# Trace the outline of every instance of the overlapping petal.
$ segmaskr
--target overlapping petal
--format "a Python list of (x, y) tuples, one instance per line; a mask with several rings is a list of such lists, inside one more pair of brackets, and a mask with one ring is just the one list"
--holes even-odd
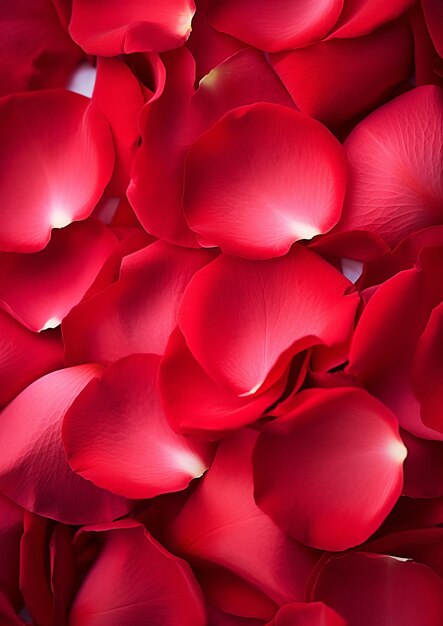
[(66, 414), (63, 427), (63, 438), (68, 460), (74, 471), (99, 486), (129, 498), (148, 498), (164, 493), (185, 489), (193, 478), (200, 477), (209, 466), (210, 448), (175, 433), (168, 424), (161, 408), (156, 389), (156, 380), (160, 357), (152, 355), (132, 355), (109, 366), (100, 379), (92, 380), (78, 396)]
[(288, 255), (267, 261), (255, 261), (222, 255), (197, 273), (185, 291), (178, 315), (179, 325), (191, 352), (202, 367), (215, 381), (238, 395), (246, 396), (269, 387), (284, 370), (292, 356), (312, 345), (322, 343), (329, 345), (346, 340), (351, 330), (358, 300), (356, 293), (346, 296), (345, 292), (350, 283), (337, 271), (314, 253), (300, 246), (294, 246)]
[(360, 389), (312, 389), (299, 395), (299, 404), (290, 413), (267, 424), (260, 433), (254, 453), (254, 472), (255, 498), (259, 506), (290, 535), (308, 545), (327, 550), (344, 550), (365, 540), (379, 527), (394, 505), (401, 492), (403, 477), (402, 463), (408, 453), (399, 435), (396, 418), (385, 406)]
[(219, 246), (226, 252), (252, 258), (269, 258), (286, 254), (293, 242), (327, 232), (336, 224), (340, 216), (346, 183), (346, 165), (341, 146), (328, 130), (315, 121), (293, 110), (276, 105), (262, 103), (234, 109), (195, 142), (186, 156), (184, 210), (189, 226), (206, 241)]
[(357, 37), (371, 32), (381, 25), (394, 19), (406, 11), (413, 4), (413, 0), (391, 0), (387, 3), (382, 0), (344, 0), (343, 10), (338, 21), (335, 25), (330, 36), (331, 37)]
[(127, 503), (122, 499), (98, 488), (74, 473), (67, 463), (61, 438), (62, 421), (65, 413), (77, 395), (89, 381), (100, 373), (101, 367), (94, 365), (84, 365), (50, 373), (34, 382), (17, 396), (3, 411), (0, 426), (0, 492), (30, 511), (70, 524), (91, 523), (113, 519), (126, 513), (128, 509)]
[(17, 94), (3, 98), (0, 102), (0, 113), (2, 120), (0, 135), (1, 165), (0, 249), (4, 251), (31, 252), (41, 250), (49, 241), (52, 229), (65, 227), (71, 222), (87, 218), (92, 212), (111, 176), (114, 162), (112, 140), (107, 123), (87, 98), (64, 90), (50, 90), (41, 92)]
[(321, 602), (312, 602), (310, 603), (292, 603), (282, 606), (279, 610), (276, 616), (268, 626), (346, 626), (345, 620), (332, 609)]

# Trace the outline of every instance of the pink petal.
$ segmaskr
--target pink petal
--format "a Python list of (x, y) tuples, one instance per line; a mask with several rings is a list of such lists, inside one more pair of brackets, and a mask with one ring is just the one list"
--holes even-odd
[[(231, 111), (200, 138), (191, 148), (186, 160), (184, 207), (186, 218), (191, 228), (205, 239), (219, 246), (226, 252), (252, 258), (269, 258), (285, 254), (295, 240), (311, 238), (332, 228), (340, 217), (346, 182), (346, 166), (341, 146), (328, 130), (315, 121), (288, 108), (275, 105), (260, 103)], [(251, 220), (251, 206), (255, 208)]]
[(63, 90), (56, 90), (17, 94), (0, 100), (0, 113), (3, 121), (0, 133), (0, 142), (2, 162), (0, 182), (2, 191), (1, 206), (0, 249), (6, 251), (33, 252), (43, 249), (50, 239), (51, 229), (64, 227), (73, 221), (83, 220), (91, 214), (111, 176), (114, 159), (111, 135), (106, 122), (86, 97)]
[(170, 335), (176, 324), (177, 310), (186, 287), (193, 274), (215, 257), (211, 251), (186, 249), (173, 246), (164, 242), (157, 242), (123, 258), (119, 280), (73, 309), (62, 325), (67, 360), (70, 364), (90, 361), (108, 363), (133, 353), (143, 352), (162, 355)]
[(4, 312), (0, 310), (0, 405), (6, 404), (28, 385), (41, 376), (63, 366), (63, 345), (58, 331), (48, 331), (38, 335), (28, 330)]
[(337, 227), (338, 232), (353, 230), (369, 230), (381, 236), (391, 247), (412, 232), (425, 227), (441, 223), (441, 205), (443, 201), (443, 172), (440, 166), (440, 152), (443, 139), (443, 91), (436, 87), (428, 86), (417, 88), (399, 97), (376, 110), (359, 124), (345, 142), (345, 149), (350, 165), (350, 179), (342, 217)]
[(391, 556), (383, 556), (360, 553), (349, 553), (331, 558), (320, 572), (313, 590), (313, 598), (322, 600), (337, 611), (345, 618), (347, 626), (390, 626), (394, 624), (405, 626), (440, 626), (443, 612), (443, 581), (435, 572), (425, 565), (408, 561), (403, 561)]
[(278, 603), (302, 599), (306, 581), (317, 559), (316, 553), (288, 538), (256, 505), (253, 499), (252, 466), (252, 450), (258, 434), (251, 430), (243, 429), (221, 443), (211, 468), (199, 484), (171, 525), (170, 531), (173, 548), (192, 561), (213, 563), (221, 566), (246, 581)]
[(156, 382), (159, 358), (153, 355), (132, 355), (109, 366), (100, 379), (92, 380), (78, 396), (66, 414), (63, 429), (63, 439), (69, 463), (75, 472), (99, 486), (129, 498), (148, 498), (161, 494), (185, 489), (193, 478), (200, 477), (208, 467), (210, 456), (208, 448), (174, 432), (168, 424), (161, 409), (156, 389)]
[(107, 526), (87, 527), (81, 530), (81, 539), (84, 534), (95, 535), (101, 546), (100, 553), (85, 578), (73, 604), (69, 621), (70, 626), (134, 626), (140, 626), (141, 615), (143, 623), (173, 626), (205, 626), (206, 619), (200, 590), (187, 563), (169, 553), (148, 534), (142, 526), (130, 520)]
[(162, 0), (161, 4), (153, 0), (127, 0), (123, 5), (116, 0), (95, 0), (92, 4), (87, 0), (72, 0), (72, 14), (69, 30), (72, 37), (88, 54), (103, 56), (114, 56), (143, 51), (163, 51), (181, 46), (190, 34), (191, 22), (195, 9), (194, 0)]
[(302, 47), (323, 38), (333, 26), (339, 16), (343, 6), (343, 0), (316, 0), (307, 3), (300, 0), (275, 0), (271, 3), (267, 0), (212, 0), (210, 16), (210, 22), (215, 29), (232, 35), (252, 46), (271, 52), (292, 48)]
[[(300, 246), (294, 246), (289, 255), (266, 262), (248, 260), (222, 255), (196, 274), (185, 291), (178, 315), (178, 322), (190, 350), (200, 365), (216, 382), (239, 395), (251, 395), (260, 389), (267, 379), (266, 388), (283, 372), (292, 356), (317, 343), (333, 344), (345, 340), (351, 329), (358, 300), (357, 294), (345, 296), (344, 292), (350, 284), (341, 274), (315, 254)], [(273, 377), (267, 378), (274, 367)]]
[(364, 541), (378, 528), (393, 507), (401, 492), (403, 477), (402, 465), (407, 451), (398, 433), (398, 425), (392, 413), (378, 401), (362, 390), (349, 388), (309, 390), (299, 395), (299, 405), (289, 414), (266, 425), (260, 433), (254, 455), (254, 471), (255, 497), (258, 504), (278, 525), (296, 539), (308, 545), (327, 550), (343, 550)]
[(267, 626), (346, 626), (345, 620), (338, 615), (334, 610), (321, 602), (300, 603), (293, 603), (282, 606), (279, 610), (276, 616)]
[(32, 331), (39, 331), (58, 326), (73, 306), (80, 301), (117, 245), (117, 240), (106, 227), (94, 220), (73, 224), (66, 228), (53, 233), (51, 240), (45, 249), (34, 254), (0, 253), (0, 306)]
[(412, 70), (412, 39), (409, 26), (406, 20), (398, 20), (366, 36), (353, 39), (334, 39), (301, 49), (286, 51), (276, 55), (271, 55), (271, 62), (300, 110), (330, 126), (337, 126), (350, 121), (353, 117), (366, 111), (383, 101), (403, 81), (407, 80)]
[[(280, 397), (284, 390), (287, 376), (280, 377), (275, 384), (262, 394), (240, 397), (217, 383), (207, 375), (194, 358), (188, 348), (182, 333), (178, 329), (172, 333), (160, 366), (158, 384), (162, 405), (169, 422), (176, 432), (206, 437), (211, 439), (219, 437), (228, 431), (243, 426), (256, 420)], [(198, 388), (198, 395), (194, 392)]]
[(99, 365), (83, 365), (50, 373), (33, 383), (18, 395), (3, 411), (0, 426), (0, 491), (5, 495), (28, 510), (66, 523), (75, 524), (109, 520), (124, 514), (127, 510), (127, 504), (121, 499), (97, 488), (72, 472), (67, 463), (61, 439), (61, 427), (64, 414), (74, 399), (90, 380), (100, 373)]
[(396, 18), (403, 13), (413, 4), (414, 0), (391, 0), (387, 2), (380, 0), (345, 0), (343, 10), (337, 23), (334, 28), (330, 37), (357, 37), (371, 32), (383, 24)]

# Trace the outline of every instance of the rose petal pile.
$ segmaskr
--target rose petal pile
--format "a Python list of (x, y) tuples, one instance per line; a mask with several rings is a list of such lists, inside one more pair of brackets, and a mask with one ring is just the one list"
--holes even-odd
[(437, 0), (15, 0), (0, 5), (0, 626), (443, 626), (443, 4)]

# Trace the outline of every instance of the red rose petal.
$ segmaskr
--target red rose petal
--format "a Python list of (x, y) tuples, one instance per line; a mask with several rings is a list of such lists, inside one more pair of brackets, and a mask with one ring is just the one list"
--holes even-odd
[(69, 619), (70, 626), (139, 626), (141, 619), (145, 624), (176, 626), (205, 626), (206, 620), (203, 601), (200, 590), (187, 563), (169, 553), (148, 534), (142, 526), (130, 520), (126, 520), (113, 525), (105, 526), (87, 527), (81, 530), (81, 536), (87, 533), (94, 535), (101, 545), (100, 553), (85, 578), (73, 604)]
[(81, 300), (96, 277), (107, 259), (116, 247), (118, 241), (106, 227), (94, 220), (70, 225), (69, 227), (53, 233), (51, 240), (45, 249), (34, 254), (0, 253), (0, 306), (31, 330), (39, 331), (58, 326), (71, 308)]
[(268, 258), (286, 254), (294, 240), (311, 238), (332, 228), (340, 217), (346, 182), (346, 165), (340, 144), (328, 131), (316, 121), (286, 107), (260, 103), (231, 111), (198, 140), (190, 149), (186, 161), (184, 207), (186, 218), (191, 228), (205, 239), (219, 246), (226, 252), (252, 258)]
[(69, 463), (75, 472), (99, 486), (129, 498), (148, 498), (161, 494), (185, 489), (193, 478), (199, 477), (207, 470), (210, 454), (206, 447), (175, 433), (168, 424), (161, 408), (156, 389), (156, 382), (159, 358), (153, 355), (132, 355), (109, 366), (100, 379), (92, 380), (78, 396), (66, 414), (63, 427), (63, 439)]
[(110, 520), (127, 512), (127, 505), (124, 500), (99, 489), (71, 471), (67, 463), (61, 439), (62, 420), (66, 411), (76, 396), (92, 378), (99, 374), (100, 368), (94, 365), (84, 365), (50, 373), (33, 383), (18, 395), (3, 411), (0, 426), (0, 491), (28, 510), (66, 523), (77, 524)]
[(19, 589), (19, 558), (20, 540), (23, 533), (23, 525), (24, 513), (23, 509), (5, 497), (0, 496), (0, 518), (1, 522), (0, 531), (0, 563), (2, 564), (0, 570), (0, 588), (6, 592), (8, 597), (16, 606), (20, 606), (21, 595)]
[(271, 52), (292, 48), (303, 47), (324, 37), (333, 26), (339, 16), (343, 6), (343, 0), (316, 0), (307, 3), (300, 0), (275, 0), (271, 3), (267, 0), (211, 0), (210, 22), (215, 29), (232, 35), (252, 46)]
[(364, 541), (378, 528), (393, 507), (401, 492), (403, 477), (402, 465), (407, 451), (398, 433), (398, 426), (394, 415), (378, 401), (362, 390), (345, 388), (309, 390), (299, 396), (299, 406), (286, 416), (275, 420), (264, 427), (259, 436), (254, 455), (255, 498), (259, 506), (290, 535), (308, 545), (327, 550), (343, 550)]
[(439, 0), (422, 0), (423, 11), (425, 18), (432, 40), (439, 55), (443, 58), (443, 6)]
[(321, 602), (311, 602), (309, 603), (293, 603), (282, 606), (279, 610), (276, 616), (267, 626), (346, 626), (345, 620), (341, 617), (332, 609)]
[(93, 4), (87, 0), (72, 0), (72, 14), (69, 29), (72, 38), (89, 54), (103, 56), (114, 56), (142, 51), (162, 51), (180, 47), (189, 36), (191, 28), (191, 22), (195, 9), (194, 0), (162, 0), (161, 4), (153, 0), (127, 0), (123, 5), (117, 0), (94, 0)]
[(359, 553), (350, 553), (331, 558), (321, 571), (314, 586), (313, 597), (322, 600), (341, 614), (345, 618), (347, 626), (389, 626), (396, 624), (403, 626), (440, 626), (443, 612), (443, 581), (433, 570), (422, 564), (400, 560), (395, 557), (374, 555)]
[(337, 227), (338, 232), (349, 230), (369, 230), (381, 236), (390, 245), (394, 245), (410, 233), (425, 227), (441, 223), (441, 205), (443, 201), (443, 172), (440, 166), (440, 152), (443, 141), (443, 91), (437, 87), (427, 86), (417, 88), (399, 97), (376, 110), (359, 124), (345, 142), (345, 149), (350, 165), (349, 185), (341, 219)]
[[(300, 246), (294, 246), (288, 255), (265, 262), (248, 260), (222, 255), (196, 274), (185, 291), (178, 315), (178, 321), (190, 350), (203, 369), (217, 382), (238, 395), (251, 395), (259, 390), (277, 363), (278, 374), (282, 373), (293, 354), (317, 343), (334, 344), (345, 340), (350, 330), (358, 301), (358, 295), (343, 296), (350, 283), (337, 271), (315, 254)], [(275, 380), (271, 378), (267, 382), (267, 386)]]
[(173, 246), (164, 242), (157, 242), (125, 257), (122, 262), (119, 280), (73, 309), (62, 324), (67, 363), (95, 362), (108, 363), (133, 353), (144, 352), (162, 355), (170, 335), (176, 325), (177, 310), (186, 286), (194, 273), (214, 258), (213, 252), (204, 250), (190, 250)]
[(387, 3), (382, 0), (345, 0), (343, 10), (337, 23), (334, 28), (330, 37), (357, 37), (369, 33), (385, 23), (394, 19), (403, 13), (413, 4), (414, 0), (391, 0)]
[(30, 252), (41, 250), (49, 241), (52, 228), (61, 228), (76, 220), (83, 220), (91, 214), (111, 176), (114, 160), (112, 141), (109, 129), (104, 119), (85, 97), (63, 90), (17, 94), (0, 100), (0, 113), (2, 120), (0, 135), (0, 145), (2, 157), (0, 184), (2, 189), (0, 215), (0, 249), (5, 251)]
[(218, 564), (250, 583), (278, 603), (302, 599), (307, 579), (317, 559), (316, 553), (288, 538), (256, 505), (253, 499), (252, 466), (252, 450), (258, 434), (251, 430), (244, 429), (222, 442), (211, 467), (170, 527), (172, 546), (188, 559)]
[(404, 464), (404, 481), (403, 494), (413, 498), (435, 498), (443, 496), (443, 441), (429, 441), (415, 437), (406, 431), (401, 431), (402, 438), (408, 450), (408, 455)]

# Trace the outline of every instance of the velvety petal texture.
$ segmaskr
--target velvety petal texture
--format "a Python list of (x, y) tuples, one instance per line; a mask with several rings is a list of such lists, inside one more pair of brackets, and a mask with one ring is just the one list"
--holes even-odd
[(69, 618), (69, 626), (139, 626), (141, 617), (148, 624), (163, 626), (205, 626), (206, 620), (204, 605), (200, 590), (188, 564), (171, 554), (155, 541), (142, 526), (130, 520), (126, 520), (115, 524), (86, 527), (80, 531), (81, 535), (94, 535), (101, 545), (100, 552), (83, 582), (75, 599)]
[(311, 238), (332, 228), (340, 217), (346, 182), (346, 165), (341, 146), (329, 131), (313, 120), (293, 110), (275, 105), (261, 103), (233, 110), (220, 120), (191, 147), (186, 160), (184, 206), (185, 215), (190, 227), (207, 241), (220, 246), (226, 252), (252, 258), (268, 258), (285, 254), (295, 240)]
[(65, 413), (72, 402), (89, 381), (100, 373), (101, 367), (94, 365), (84, 365), (50, 373), (36, 381), (19, 394), (2, 412), (0, 424), (0, 492), (30, 511), (71, 524), (90, 523), (111, 520), (126, 513), (128, 508), (124, 500), (98, 488), (74, 473), (67, 463), (61, 438), (62, 421)]
[(104, 56), (114, 56), (143, 51), (163, 51), (181, 46), (190, 34), (192, 17), (195, 9), (194, 0), (162, 0), (161, 4), (153, 0), (142, 2), (138, 0), (127, 0), (123, 5), (116, 0), (95, 0), (92, 4), (86, 0), (72, 0), (72, 14), (69, 31), (73, 39), (89, 54)]
[(62, 228), (74, 221), (85, 219), (91, 214), (111, 176), (114, 163), (114, 154), (111, 135), (107, 123), (87, 98), (65, 90), (45, 91), (15, 94), (0, 100), (0, 113), (2, 120), (0, 135), (1, 167), (0, 184), (0, 251), (33, 252), (43, 249), (48, 242), (53, 228)]
[(247, 260), (225, 255), (219, 257), (196, 274), (185, 291), (178, 315), (178, 322), (190, 350), (205, 371), (217, 382), (239, 395), (250, 395), (258, 391), (266, 380), (266, 389), (271, 381), (269, 374), (273, 371), (272, 382), (284, 369), (293, 355), (314, 344), (323, 343), (327, 345), (343, 341), (350, 331), (358, 301), (357, 294), (346, 296), (345, 291), (350, 284), (343, 276), (314, 253), (300, 246), (294, 246), (288, 255), (265, 262)]
[(254, 453), (254, 472), (255, 498), (259, 506), (290, 535), (308, 545), (327, 550), (343, 550), (358, 544), (368, 538), (381, 524), (394, 505), (401, 492), (403, 477), (402, 464), (408, 453), (399, 435), (396, 418), (385, 406), (361, 389), (336, 389), (310, 390), (300, 394), (297, 407), (284, 417), (278, 418), (265, 426), (261, 432)]
[(146, 498), (186, 488), (191, 480), (202, 475), (208, 467), (210, 458), (209, 449), (174, 432), (168, 424), (161, 409), (156, 390), (156, 381), (159, 358), (154, 355), (132, 355), (108, 367), (100, 378), (91, 381), (79, 395), (66, 414), (63, 427), (63, 438), (68, 460), (74, 471), (99, 486), (129, 498)]

